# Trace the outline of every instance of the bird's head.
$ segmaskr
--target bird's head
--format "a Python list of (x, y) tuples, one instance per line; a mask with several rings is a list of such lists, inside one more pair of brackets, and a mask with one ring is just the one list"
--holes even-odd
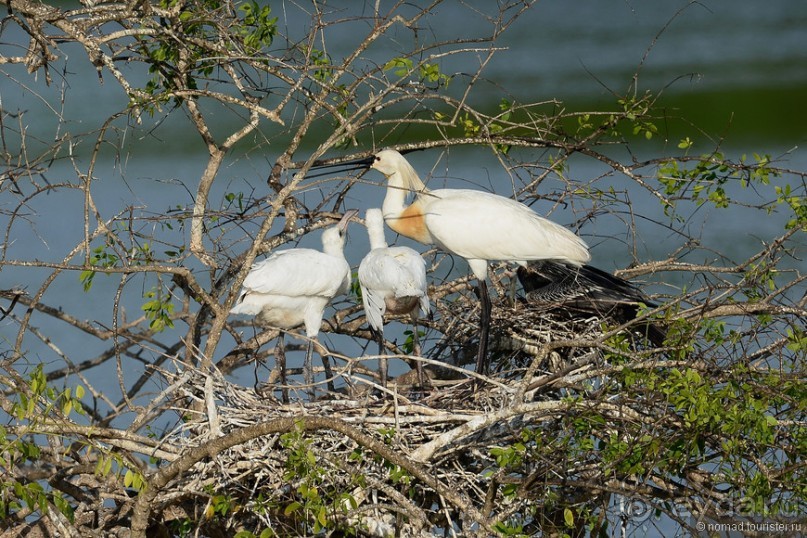
[(408, 166), (411, 167), (404, 157), (397, 150), (388, 149), (377, 152), (373, 157), (371, 167), (388, 177)]
[(316, 173), (307, 173), (306, 178), (313, 178), (328, 174), (348, 172), (354, 170), (366, 170), (370, 168), (377, 170), (385, 176), (391, 184), (397, 187), (419, 192), (424, 190), (424, 185), (413, 168), (400, 152), (392, 149), (384, 149), (371, 156), (337, 163), (325, 164), (316, 164), (310, 168)]
[(349, 222), (357, 216), (358, 210), (352, 209), (346, 211), (343, 216), (337, 224), (328, 228), (323, 232), (322, 237), (323, 251), (330, 254), (342, 251), (344, 247), (346, 231)]
[(425, 192), (425, 186), (415, 170), (407, 160), (397, 150), (386, 149), (375, 154), (371, 168), (381, 172), (387, 179), (391, 186), (415, 192)]

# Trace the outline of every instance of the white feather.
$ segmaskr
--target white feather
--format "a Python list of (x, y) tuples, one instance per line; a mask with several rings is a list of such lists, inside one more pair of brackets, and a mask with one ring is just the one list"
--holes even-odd
[(344, 244), (339, 227), (335, 226), (323, 232), (323, 252), (306, 248), (299, 248), (277, 251), (261, 262), (255, 263), (244, 281), (242, 290), (237, 303), (230, 312), (234, 314), (243, 314), (256, 316), (259, 323), (285, 329), (305, 325), (307, 337), (315, 337), (318, 333), (325, 307), (335, 297), (348, 291), (350, 284), (350, 267), (344, 256), (343, 249)]
[(383, 226), (383, 218), (379, 209), (369, 209), (366, 220), (372, 249), (364, 258), (359, 267), (358, 274), (362, 295), (364, 309), (369, 323), (375, 330), (383, 329), (383, 316), (389, 310), (396, 314), (410, 313), (416, 316), (418, 305), (424, 314), (428, 314), (430, 310), (427, 288), (425, 260), (413, 249), (402, 246), (388, 247), (384, 239)]
[(566, 228), (540, 216), (526, 206), (514, 200), (486, 192), (460, 189), (439, 189), (422, 198), (426, 225), (437, 246), (444, 250), (467, 259), (525, 261), (549, 259), (561, 260), (581, 265), (590, 259), (587, 246), (583, 240)]
[[(481, 310), (480, 321), (480, 342), (477, 353), (476, 372), (486, 374), (488, 369), (487, 343), (490, 320), (490, 299), (487, 291), (488, 261), (494, 260), (511, 261), (521, 264), (535, 260), (554, 260), (581, 267), (591, 259), (586, 243), (569, 230), (540, 216), (525, 205), (509, 198), (481, 191), (461, 189), (442, 189), (431, 191), (425, 187), (414, 169), (401, 154), (393, 150), (382, 150), (375, 155), (371, 166), (387, 177), (387, 190), (382, 207), (384, 217), (392, 229), (422, 243), (435, 244), (444, 251), (465, 258), (478, 281)], [(407, 196), (413, 192), (417, 197), (411, 205), (406, 206)]]

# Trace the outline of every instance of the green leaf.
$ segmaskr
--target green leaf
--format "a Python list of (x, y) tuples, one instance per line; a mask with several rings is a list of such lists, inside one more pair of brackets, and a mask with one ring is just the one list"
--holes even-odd
[(383, 70), (386, 71), (390, 70), (395, 69), (394, 73), (396, 76), (403, 77), (407, 75), (411, 71), (413, 67), (413, 63), (411, 59), (400, 57), (392, 59), (385, 64)]
[(688, 149), (693, 145), (693, 141), (688, 137), (686, 137), (680, 141), (678, 145), (679, 150), (680, 149)]
[(134, 480), (135, 474), (131, 469), (127, 469), (127, 470), (124, 476), (124, 486), (128, 488), (132, 486)]
[(288, 504), (284, 510), (284, 515), (288, 516), (289, 515), (301, 509), (303, 505), (301, 503), (297, 501), (292, 501), (289, 505)]
[(564, 508), (564, 521), (566, 526), (571, 528), (574, 524), (574, 516), (572, 510), (568, 508)]

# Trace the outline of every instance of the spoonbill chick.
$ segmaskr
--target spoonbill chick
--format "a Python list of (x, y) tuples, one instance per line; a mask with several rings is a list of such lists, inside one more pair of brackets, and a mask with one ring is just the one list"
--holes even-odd
[[(430, 305), (427, 293), (426, 264), (421, 255), (413, 249), (405, 246), (397, 246), (389, 247), (385, 239), (383, 214), (380, 208), (367, 209), (365, 221), (370, 241), (371, 250), (361, 261), (358, 272), (364, 310), (368, 321), (378, 339), (379, 355), (385, 355), (383, 332), (385, 314), (401, 315), (409, 314), (413, 327), (414, 354), (419, 356), (421, 352), (418, 339), (417, 323), (419, 310), (426, 316), (430, 313)], [(386, 386), (388, 374), (387, 359), (382, 357), (380, 361), (380, 374), (382, 386)], [(422, 387), (424, 383), (422, 363), (414, 359), (418, 377), (418, 382)]]
[[(322, 235), (322, 251), (306, 248), (296, 248), (276, 251), (263, 261), (255, 263), (243, 283), (243, 288), (236, 304), (231, 310), (231, 314), (253, 315), (258, 324), (287, 331), (303, 325), (308, 342), (303, 371), (305, 383), (312, 398), (314, 394), (311, 360), (315, 341), (322, 359), (329, 385), (332, 391), (331, 370), (327, 356), (322, 354), (322, 347), (317, 338), (321, 326), (325, 307), (337, 296), (348, 292), (351, 280), (350, 267), (344, 255), (344, 236), (348, 221), (356, 215), (357, 211), (351, 210), (346, 212), (338, 224), (325, 230)], [(283, 336), (281, 331), (276, 348), (284, 403), (288, 401), (288, 394)]]

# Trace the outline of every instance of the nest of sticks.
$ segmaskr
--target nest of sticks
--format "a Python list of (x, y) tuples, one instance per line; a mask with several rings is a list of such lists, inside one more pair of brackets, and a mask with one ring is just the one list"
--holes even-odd
[[(303, 519), (311, 533), (319, 528), (352, 528), (359, 536), (431, 536), (436, 529), (459, 529), (465, 535), (489, 533), (479, 523), (530, 510), (540, 514), (545, 523), (563, 515), (545, 497), (547, 481), (553, 482), (553, 462), (529, 466), (522, 471), (519, 495), (502, 497), (500, 486), (508, 480), (492, 448), (513, 446), (526, 428), (559, 429), (558, 419), (568, 408), (568, 395), (583, 396), (604, 382), (597, 372), (603, 361), (602, 338), (607, 316), (572, 314), (557, 305), (511, 304), (503, 298), (494, 303), (491, 331), (491, 378), (479, 384), (471, 381), (473, 373), (449, 364), (469, 364), (476, 350), (477, 317), (468, 313), (467, 304), (442, 302), (440, 316), (449, 322), (443, 346), (435, 346), (429, 365), (432, 388), (412, 391), (405, 383), (393, 384), (386, 394), (376, 390), (330, 394), (312, 401), (300, 400), (285, 404), (252, 388), (233, 384), (219, 373), (179, 367), (175, 373), (165, 373), (169, 382), (179, 383), (176, 396), (187, 419), (165, 440), (180, 454), (273, 422), (280, 426), (269, 433), (241, 437), (173, 479), (171, 489), (155, 497), (156, 509), (168, 520), (167, 507), (183, 506), (178, 515), (215, 511), (216, 495), (226, 495), (238, 513), (219, 519), (223, 535), (237, 528), (272, 528), (279, 536), (299, 530)], [(338, 370), (347, 385), (358, 381), (355, 368)], [(648, 344), (637, 331), (628, 330), (638, 350)], [(215, 530), (204, 531), (214, 537)]]

